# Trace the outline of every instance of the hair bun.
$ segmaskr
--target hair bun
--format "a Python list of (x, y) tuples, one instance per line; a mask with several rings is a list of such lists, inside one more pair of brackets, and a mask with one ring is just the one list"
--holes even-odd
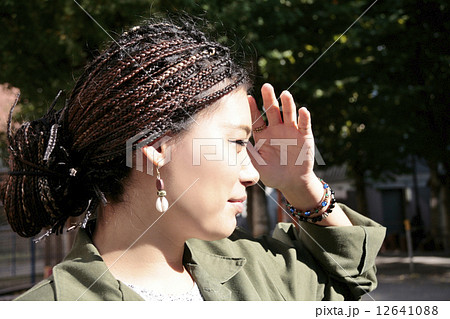
[(31, 237), (39, 233), (43, 228), (51, 226), (54, 232), (60, 232), (69, 216), (78, 216), (85, 210), (88, 202), (89, 195), (85, 192), (80, 179), (81, 174), (80, 169), (75, 166), (67, 148), (62, 145), (67, 145), (67, 134), (60, 131), (65, 127), (58, 123), (61, 116), (61, 111), (57, 112), (51, 110), (43, 118), (22, 124), (20, 128), (13, 135), (10, 130), (10, 120), (8, 124), (9, 156), (10, 174), (2, 186), (2, 198), (8, 220), (13, 230), (23, 237)]

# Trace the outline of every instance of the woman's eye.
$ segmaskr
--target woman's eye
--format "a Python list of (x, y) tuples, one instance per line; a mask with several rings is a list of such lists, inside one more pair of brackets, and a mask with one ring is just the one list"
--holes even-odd
[(235, 141), (236, 144), (243, 146), (247, 146), (248, 141), (240, 140)]
[(244, 148), (246, 147), (249, 141), (247, 140), (229, 140), (229, 142), (234, 143), (238, 145), (237, 150), (238, 153)]

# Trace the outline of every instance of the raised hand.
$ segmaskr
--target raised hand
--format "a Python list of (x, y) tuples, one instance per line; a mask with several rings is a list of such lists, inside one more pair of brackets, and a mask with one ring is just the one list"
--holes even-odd
[(282, 191), (299, 183), (300, 180), (306, 181), (311, 178), (315, 178), (313, 171), (314, 161), (314, 140), (311, 128), (310, 112), (304, 107), (300, 108), (298, 118), (296, 115), (296, 108), (294, 100), (292, 96), (288, 91), (284, 91), (281, 95), (281, 99), (283, 114), (283, 119), (282, 119), (279, 105), (273, 87), (269, 84), (265, 84), (261, 90), (264, 106), (268, 120), (267, 128), (263, 119), (258, 109), (254, 98), (249, 95), (249, 102), (252, 114), (253, 130), (254, 143), (260, 157), (256, 156), (253, 157), (253, 163), (260, 173), (261, 179), (265, 185), (279, 189)]
[[(284, 91), (280, 96), (283, 115), (281, 117), (280, 108), (273, 87), (269, 84), (264, 84), (261, 90), (264, 108), (267, 114), (268, 124), (267, 127), (258, 109), (254, 98), (249, 95), (248, 99), (252, 115), (252, 127), (255, 144), (249, 153), (253, 164), (260, 174), (262, 182), (266, 185), (280, 190), (291, 204), (298, 209), (306, 210), (317, 206), (323, 195), (323, 186), (313, 171), (315, 150), (314, 139), (311, 126), (311, 119), (309, 111), (303, 107), (299, 109), (297, 118), (294, 99), (288, 91)], [(352, 225), (340, 208), (336, 207), (334, 215), (317, 224), (324, 226), (331, 225)]]

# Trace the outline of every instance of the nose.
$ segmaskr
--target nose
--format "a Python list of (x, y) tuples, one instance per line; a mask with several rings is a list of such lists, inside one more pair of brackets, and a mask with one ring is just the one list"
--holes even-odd
[(256, 184), (259, 180), (260, 177), (258, 172), (250, 161), (247, 161), (250, 163), (246, 164), (242, 164), (240, 174), (239, 176), (241, 184), (242, 184), (246, 187), (252, 186)]

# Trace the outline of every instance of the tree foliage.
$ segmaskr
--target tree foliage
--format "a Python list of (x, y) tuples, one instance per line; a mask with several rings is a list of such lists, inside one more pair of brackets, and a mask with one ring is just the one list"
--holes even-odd
[(29, 117), (43, 112), (49, 105), (60, 89), (68, 91), (74, 85), (74, 81), (81, 73), (86, 63), (94, 57), (105, 42), (111, 41), (105, 31), (113, 36), (130, 26), (149, 14), (150, 4), (144, 1), (78, 1), (90, 15), (94, 17), (104, 30), (94, 23), (86, 13), (73, 1), (58, 0), (50, 1), (21, 1), (7, 0), (1, 2), (0, 7), (1, 16), (0, 41), (0, 83), (8, 83), (21, 89), (22, 103), (24, 107), (23, 116)]
[[(43, 112), (59, 89), (70, 89), (86, 62), (92, 58), (105, 41), (111, 40), (104, 31), (114, 35), (154, 13), (183, 12), (211, 21), (207, 26), (220, 41), (245, 54), (242, 58), (252, 62), (256, 89), (264, 82), (271, 82), (278, 91), (289, 88), (300, 104), (306, 104), (313, 115), (314, 129), (321, 153), (328, 165), (346, 164), (352, 177), (361, 184), (366, 177), (377, 179), (408, 170), (408, 156), (417, 155), (443, 167), (448, 184), (450, 143), (448, 101), (450, 51), (449, 38), (449, 5), (445, 0), (395, 1), (377, 1), (363, 17), (359, 16), (374, 2), (357, 0), (344, 1), (274, 0), (194, 1), (190, 0), (154, 1), (133, 0), (107, 1), (79, 0), (80, 5), (101, 24), (101, 28), (73, 1), (18, 1), (8, 0), (1, 3), (0, 54), (0, 83), (9, 83), (20, 88), (23, 94), (24, 116), (30, 117)], [(356, 20), (355, 25), (346, 30)]]

